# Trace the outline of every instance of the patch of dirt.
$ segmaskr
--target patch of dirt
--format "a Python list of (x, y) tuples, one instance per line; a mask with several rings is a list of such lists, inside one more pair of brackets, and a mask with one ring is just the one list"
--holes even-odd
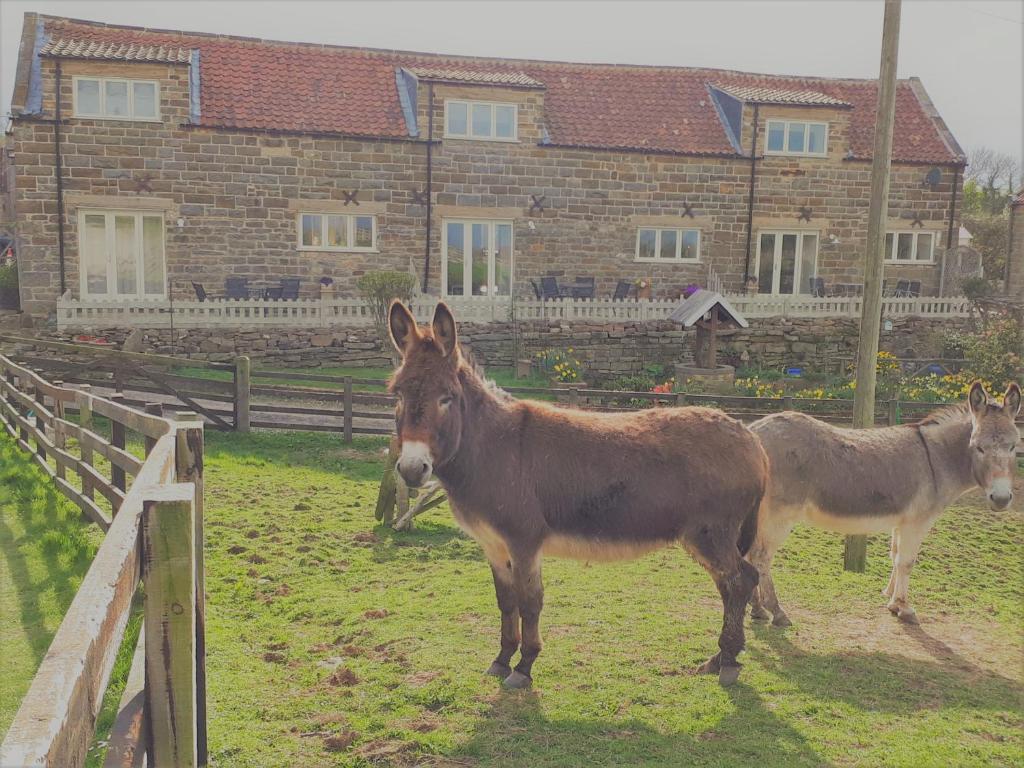
[(260, 575), (258, 571), (254, 568), (250, 568), (247, 572), (247, 576), (254, 578), (258, 578)]
[(344, 713), (338, 712), (326, 713), (318, 715), (314, 718), (314, 723), (320, 726), (334, 724), (348, 724), (348, 718)]
[(351, 540), (358, 545), (365, 546), (369, 546), (381, 542), (381, 539), (375, 534), (371, 532), (361, 532), (354, 535)]
[(257, 529), (251, 529), (245, 533), (246, 538), (252, 539), (259, 538), (260, 533)]
[(296, 548), (296, 552), (301, 553), (306, 553), (311, 551), (312, 547), (308, 545), (301, 545)]
[(271, 643), (267, 645), (268, 650), (277, 651), (286, 649), (289, 643), (281, 641), (282, 642), (277, 642)]
[(290, 587), (287, 583), (283, 583), (272, 593), (276, 596), (286, 596), (290, 595), (291, 591)]
[(285, 654), (274, 651), (269, 651), (263, 654), (263, 660), (270, 663), (283, 663), (287, 660)]
[(443, 725), (443, 720), (434, 713), (429, 711), (425, 711), (415, 718), (407, 723), (406, 727), (411, 730), (421, 733), (427, 733), (436, 730)]
[(267, 561), (267, 559), (255, 553), (249, 556), (248, 561), (255, 564), (265, 564)]
[(337, 735), (324, 737), (324, 748), (330, 752), (340, 752), (349, 749), (359, 736), (358, 732), (352, 731), (346, 731)]
[(390, 615), (390, 612), (386, 609), (374, 609), (363, 612), (363, 618), (368, 619), (379, 619), (384, 618)]
[(441, 673), (437, 671), (421, 671), (408, 676), (404, 679), (403, 683), (410, 687), (416, 688), (421, 687), (441, 676)]
[(228, 548), (227, 552), (230, 554), (240, 554), (249, 550), (246, 547), (238, 545), (235, 545)]
[(415, 742), (379, 739), (367, 743), (355, 750), (355, 754), (370, 762), (386, 762), (390, 764), (405, 764), (404, 760), (396, 763), (396, 758), (400, 758), (405, 754), (418, 748)]
[(365, 650), (357, 646), (350, 644), (346, 644), (339, 649), (342, 655), (353, 657), (364, 656), (366, 652)]
[(293, 506), (293, 511), (309, 511), (312, 509), (311, 505), (304, 502), (299, 502)]
[(327, 681), (331, 686), (352, 686), (358, 683), (359, 679), (351, 669), (347, 668), (340, 668), (330, 675)]

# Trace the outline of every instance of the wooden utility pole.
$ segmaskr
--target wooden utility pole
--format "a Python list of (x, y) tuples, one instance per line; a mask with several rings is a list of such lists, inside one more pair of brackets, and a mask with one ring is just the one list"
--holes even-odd
[[(889, 179), (894, 120), (901, 0), (885, 0), (884, 17), (877, 107), (874, 137), (870, 200), (864, 268), (864, 287), (856, 372), (856, 385), (854, 401), (854, 426), (858, 428), (873, 427), (876, 383), (876, 366), (881, 316), (881, 290), (886, 222), (888, 215)], [(866, 563), (866, 536), (848, 536), (845, 543), (844, 566), (847, 570), (864, 572)]]

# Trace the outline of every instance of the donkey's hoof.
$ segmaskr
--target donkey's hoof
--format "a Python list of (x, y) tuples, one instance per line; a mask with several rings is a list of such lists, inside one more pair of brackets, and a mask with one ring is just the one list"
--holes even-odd
[(695, 669), (696, 674), (713, 674), (718, 673), (722, 670), (719, 653), (714, 655)]
[(792, 625), (792, 622), (789, 618), (786, 613), (780, 610), (779, 612), (775, 614), (772, 622), (773, 626), (780, 628), (788, 627)]
[(728, 687), (736, 683), (740, 674), (741, 668), (740, 666), (722, 666), (719, 675), (719, 684), (723, 687)]
[(514, 670), (503, 681), (502, 686), (509, 689), (524, 689), (529, 688), (532, 684), (532, 678), (519, 672)]
[(894, 615), (894, 616), (898, 616), (901, 610), (900, 605), (894, 601), (890, 601), (886, 606), (890, 613)]
[(918, 625), (919, 621), (915, 609), (909, 607), (899, 610), (897, 616), (900, 621), (909, 625)]
[(756, 606), (751, 608), (750, 616), (753, 621), (769, 621), (773, 616), (762, 606)]
[(487, 670), (485, 674), (489, 676), (499, 677), (503, 679), (507, 677), (512, 673), (512, 668), (505, 664), (501, 664), (499, 661), (494, 661)]

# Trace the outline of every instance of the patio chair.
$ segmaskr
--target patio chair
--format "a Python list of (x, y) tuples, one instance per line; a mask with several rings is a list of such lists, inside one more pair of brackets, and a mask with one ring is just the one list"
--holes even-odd
[(241, 299), (248, 299), (250, 295), (248, 284), (248, 278), (232, 277), (228, 277), (225, 281), (225, 292), (226, 298), (238, 300)]
[(299, 291), (300, 279), (296, 278), (282, 278), (280, 281), (280, 293), (279, 298), (285, 300), (297, 300), (299, 297)]
[(921, 281), (910, 281), (909, 286), (908, 293), (908, 297), (916, 298), (921, 296), (922, 285)]
[(628, 297), (633, 285), (631, 281), (618, 281), (612, 295), (612, 300), (624, 300)]
[(571, 289), (573, 298), (587, 298), (591, 299), (595, 297), (595, 278), (592, 276), (577, 276), (575, 286)]
[(208, 295), (202, 283), (193, 282), (191, 283), (196, 296), (196, 298), (199, 302), (203, 302), (207, 300)]
[(541, 282), (542, 298), (545, 300), (560, 299), (566, 297), (567, 294), (565, 290), (559, 287), (557, 278), (552, 276), (541, 277)]
[(530, 279), (529, 281), (533, 289), (535, 296), (535, 298), (539, 300), (543, 299), (543, 295), (541, 289), (533, 279)]
[(897, 281), (894, 293), (894, 297), (900, 298), (909, 297), (910, 285), (910, 281), (901, 279)]
[(826, 287), (824, 279), (820, 277), (811, 277), (809, 280), (809, 286), (812, 297), (817, 298), (824, 298), (826, 295)]

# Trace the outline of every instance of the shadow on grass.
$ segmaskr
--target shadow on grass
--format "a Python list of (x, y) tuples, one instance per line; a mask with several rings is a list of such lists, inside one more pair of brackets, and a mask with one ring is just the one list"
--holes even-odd
[[(453, 525), (424, 516), (416, 519), (413, 529), (408, 531), (396, 531), (391, 527), (378, 523), (374, 528), (374, 533), (381, 540), (374, 545), (372, 552), (374, 561), (380, 563), (406, 559), (411, 557), (425, 560), (434, 559), (475, 561), (484, 559), (479, 545)], [(450, 512), (443, 508), (439, 511), (431, 511), (430, 515), (443, 515), (450, 519)]]
[(457, 755), (480, 760), (483, 764), (544, 766), (624, 766), (751, 765), (782, 768), (830, 765), (807, 742), (803, 735), (776, 716), (753, 689), (741, 683), (727, 690), (733, 705), (732, 711), (700, 733), (664, 733), (637, 719), (549, 718), (544, 714), (538, 694), (502, 692), (485, 713), (471, 738), (458, 751)]
[(756, 647), (748, 647), (751, 661), (776, 674), (811, 695), (825, 699), (837, 699), (862, 710), (907, 714), (915, 711), (948, 707), (1016, 711), (1024, 697), (1024, 686), (1009, 678), (984, 670), (961, 656), (943, 642), (931, 636), (921, 627), (904, 627), (904, 631), (916, 640), (937, 660), (929, 661), (883, 652), (809, 653), (791, 643), (785, 631), (754, 624), (751, 633), (772, 652), (765, 653)]

